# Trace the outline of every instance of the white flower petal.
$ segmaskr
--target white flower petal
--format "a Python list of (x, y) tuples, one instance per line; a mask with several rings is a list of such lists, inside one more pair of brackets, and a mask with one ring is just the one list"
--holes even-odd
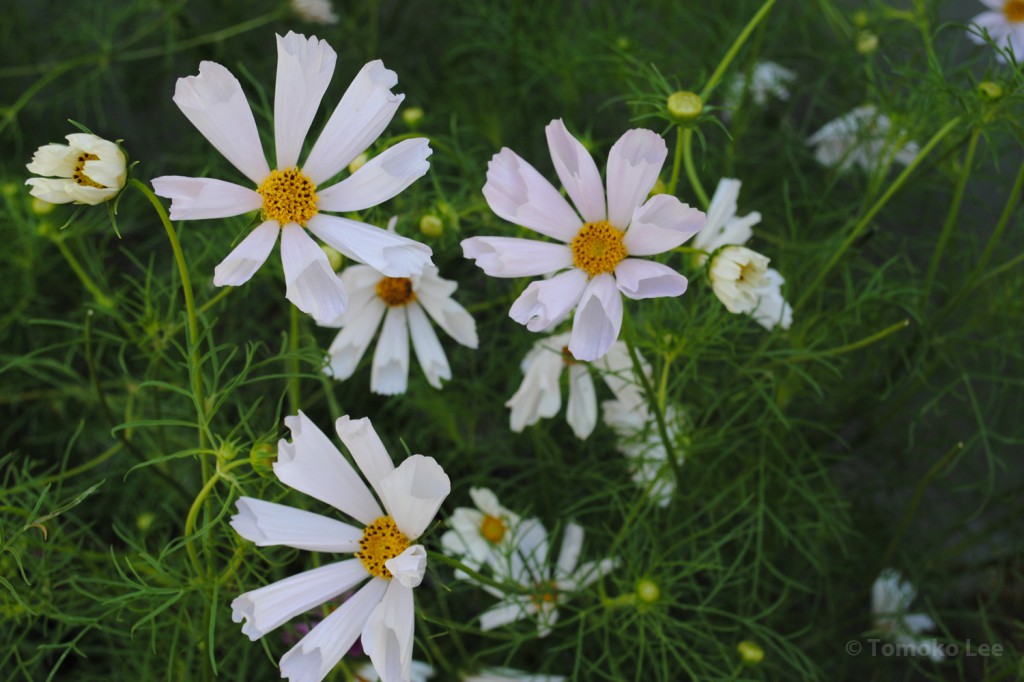
[(630, 256), (642, 256), (660, 254), (677, 247), (695, 234), (699, 234), (705, 224), (705, 217), (704, 213), (681, 202), (675, 197), (665, 194), (660, 194), (651, 198), (634, 212), (628, 228), (623, 238), (623, 244)]
[(553, 186), (532, 166), (508, 148), (504, 148), (489, 161), (486, 183), (483, 190), (486, 201), (494, 213), (505, 220), (567, 243), (573, 239), (583, 224), (569, 204)]
[(120, 190), (117, 188), (97, 188), (76, 184), (78, 183), (70, 182), (65, 187), (66, 194), (78, 203), (92, 205), (96, 205), (112, 199)]
[(426, 529), (433, 519), (440, 505), (450, 492), (450, 481), (443, 469), (433, 458), (420, 455), (412, 455), (405, 460), (389, 475), (380, 481), (382, 502), (399, 529), (411, 541), (415, 541)]
[(336, 53), (325, 41), (305, 36), (289, 31), (285, 37), (277, 36), (278, 63), (275, 88), (274, 117), (277, 169), (283, 169), (297, 166), (304, 140), (331, 79), (336, 64)]
[(350, 559), (300, 573), (258, 589), (243, 594), (232, 601), (232, 620), (237, 623), (244, 621), (242, 632), (254, 641), (297, 615), (308, 611), (345, 592), (369, 576), (359, 559)]
[(27, 170), (36, 175), (71, 179), (73, 176), (78, 158), (81, 152), (78, 148), (62, 144), (51, 143), (38, 148), (34, 154), (32, 159), (26, 166)]
[(567, 408), (566, 419), (578, 439), (585, 439), (591, 434), (597, 423), (597, 404), (595, 387), (586, 365), (576, 364), (569, 367), (569, 397)]
[(635, 210), (643, 203), (655, 184), (667, 154), (667, 148), (663, 139), (652, 131), (644, 129), (634, 129), (627, 132), (614, 144), (609, 153), (607, 170), (608, 206), (608, 222), (621, 230), (628, 226)]
[[(646, 410), (646, 403), (642, 391), (642, 386), (635, 374), (632, 359), (624, 342), (616, 341), (607, 354), (593, 363), (593, 367), (599, 371), (602, 378), (619, 401), (630, 409)], [(651, 367), (637, 351), (638, 358), (646, 376), (650, 379), (652, 374)]]
[(413, 644), (414, 616), (414, 603), (412, 590), (397, 580), (392, 579), (382, 600), (371, 614), (362, 631), (361, 642), (364, 649), (381, 679), (390, 682), (409, 682), (411, 673), (411, 660)]
[(560, 348), (549, 350), (540, 344), (546, 344), (550, 339), (544, 339), (534, 346), (535, 351), (540, 346), (540, 354), (531, 353), (527, 358), (534, 356), (528, 367), (524, 369), (525, 375), (522, 383), (514, 395), (504, 405), (511, 408), (510, 419), (510, 427), (513, 432), (520, 432), (527, 426), (535, 423), (542, 418), (549, 418), (557, 414), (561, 406), (560, 376), (565, 366)]
[(320, 210), (343, 212), (361, 211), (382, 203), (394, 197), (426, 173), (430, 167), (427, 159), (432, 153), (427, 138), (415, 138), (405, 140), (389, 148), (366, 163), (348, 178), (318, 193), (318, 206)]
[(631, 258), (627, 258), (620, 262), (615, 269), (616, 285), (622, 294), (634, 300), (658, 297), (675, 297), (683, 294), (687, 288), (688, 279), (666, 265), (654, 261)]
[(375, 60), (364, 65), (347, 89), (314, 146), (301, 170), (318, 186), (339, 172), (368, 147), (381, 134), (393, 117), (404, 96), (392, 93), (390, 89), (397, 84), (397, 74), (385, 68), (381, 60)]
[(378, 341), (371, 368), (371, 392), (386, 395), (395, 395), (404, 393), (407, 389), (409, 366), (409, 337), (406, 307), (388, 307)]
[(430, 247), (394, 233), (356, 221), (321, 213), (313, 217), (308, 224), (308, 229), (320, 239), (347, 257), (366, 264), (388, 277), (408, 277), (420, 273), (431, 264), (431, 251)]
[[(70, 203), (77, 200), (67, 191), (77, 185), (70, 179), (36, 178), (31, 178), (25, 181), (26, 185), (30, 186), (30, 195), (52, 204), (61, 204)], [(114, 190), (106, 190), (110, 192), (117, 192)]]
[(364, 476), (378, 496), (383, 500), (383, 492), (379, 483), (394, 471), (395, 467), (391, 458), (373, 426), (368, 418), (352, 419), (347, 416), (342, 416), (335, 422), (336, 431)]
[(577, 566), (582, 550), (584, 538), (584, 529), (577, 524), (570, 521), (566, 526), (563, 532), (559, 556), (557, 562), (556, 574), (561, 577), (572, 575)]
[(781, 288), (784, 284), (784, 278), (776, 270), (769, 268), (765, 274), (766, 284), (758, 290), (759, 298), (759, 303), (751, 314), (755, 321), (770, 332), (778, 325), (784, 330), (789, 329), (792, 323), (793, 313), (792, 309), (781, 293)]
[(345, 314), (349, 319), (328, 349), (328, 366), (325, 371), (338, 380), (344, 380), (350, 378), (357, 368), (376, 333), (387, 307), (375, 294), (374, 298), (358, 309), (358, 314), (353, 315), (354, 306), (350, 307)]
[(325, 253), (303, 229), (295, 224), (288, 224), (282, 229), (281, 254), (286, 284), (286, 298), (302, 311), (312, 316), (319, 323), (330, 325), (340, 318), (347, 308), (347, 294), (342, 282), (333, 270)]
[(497, 237), (473, 237), (461, 241), (464, 256), (475, 261), (477, 265), (488, 275), (494, 277), (523, 277), (545, 275), (573, 266), (573, 252), (567, 245), (519, 238)]
[(598, 168), (590, 154), (580, 142), (569, 133), (561, 119), (555, 119), (545, 129), (549, 148), (554, 166), (559, 178), (583, 219), (587, 222), (597, 222), (606, 218), (604, 189)]
[(410, 588), (415, 588), (421, 583), (424, 575), (427, 561), (427, 554), (424, 546), (416, 544), (409, 547), (399, 555), (385, 561), (385, 566), (394, 578), (404, 586)]
[(238, 80), (223, 66), (214, 62), (202, 61), (197, 75), (178, 79), (173, 100), (188, 119), (211, 144), (233, 165), (258, 186), (270, 173), (252, 113)]
[(235, 216), (261, 208), (263, 204), (263, 197), (251, 189), (236, 184), (216, 179), (175, 176), (165, 176), (152, 179), (153, 191), (159, 196), (171, 199), (170, 216), (171, 220), (184, 220), (222, 218)]
[(230, 524), (239, 535), (261, 547), (281, 545), (309, 551), (328, 552), (356, 552), (363, 533), (361, 529), (322, 515), (288, 506), (246, 497), (237, 499), (238, 514), (232, 517)]
[(587, 562), (581, 565), (570, 578), (559, 580), (558, 585), (560, 589), (568, 592), (584, 589), (612, 571), (618, 566), (618, 559), (604, 559), (596, 562)]
[(215, 286), (238, 286), (246, 283), (265, 262), (273, 248), (281, 231), (278, 222), (271, 220), (263, 223), (246, 236), (228, 255), (224, 260), (215, 267), (213, 282)]
[(421, 285), (417, 292), (417, 300), (438, 326), (461, 345), (474, 349), (478, 347), (478, 339), (475, 320), (463, 306), (449, 297), (438, 296), (426, 286), (426, 282), (421, 279)]
[(319, 429), (301, 410), (298, 415), (285, 418), (285, 426), (291, 430), (293, 441), (289, 443), (283, 439), (279, 440), (277, 461), (273, 465), (274, 472), (283, 483), (334, 507), (365, 525), (369, 525), (384, 514), (369, 489), (352, 467), (320, 429)]
[(480, 629), (486, 632), (503, 626), (516, 621), (524, 619), (536, 613), (536, 607), (526, 596), (509, 597), (506, 601), (500, 602), (480, 615)]
[(413, 347), (418, 361), (430, 385), (438, 389), (442, 388), (442, 381), (451, 380), (451, 370), (445, 353), (422, 307), (415, 301), (406, 306), (410, 333)]
[[(527, 326), (530, 331), (548, 331), (567, 318), (582, 296), (587, 286), (588, 277), (584, 271), (574, 268), (546, 280), (536, 281), (530, 284), (512, 305), (509, 314), (512, 319)], [(614, 280), (610, 275), (606, 275), (612, 282), (614, 288)]]
[(531, 585), (551, 578), (551, 573), (548, 567), (548, 536), (547, 531), (537, 518), (523, 520), (516, 528), (513, 543), (516, 548), (511, 557), (510, 577), (521, 585)]
[(593, 361), (606, 354), (618, 337), (622, 322), (623, 304), (613, 276), (606, 273), (593, 278), (582, 295), (573, 323), (572, 336), (568, 348), (575, 358), (585, 361)]

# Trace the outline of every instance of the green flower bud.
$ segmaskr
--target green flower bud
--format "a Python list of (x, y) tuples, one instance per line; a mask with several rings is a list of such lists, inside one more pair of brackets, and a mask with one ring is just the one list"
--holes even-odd
[(660, 589), (656, 582), (649, 578), (642, 578), (636, 582), (636, 594), (639, 600), (647, 604), (652, 604), (660, 599)]
[(701, 99), (697, 94), (687, 91), (677, 91), (668, 97), (667, 102), (667, 107), (670, 117), (677, 122), (683, 123), (691, 121), (697, 118), (703, 109), (703, 104)]
[(277, 451), (272, 445), (265, 443), (260, 443), (253, 446), (249, 455), (250, 464), (255, 472), (264, 477), (268, 477), (272, 474), (273, 468), (273, 464), (277, 456)]
[(403, 121), (409, 128), (416, 128), (424, 117), (424, 110), (419, 107), (411, 107), (404, 110), (402, 114)]
[(437, 216), (432, 214), (428, 214), (421, 217), (419, 224), (419, 229), (423, 235), (432, 238), (440, 237), (444, 231), (444, 222)]
[(737, 650), (744, 664), (751, 666), (755, 666), (761, 663), (765, 655), (763, 648), (758, 644), (750, 640), (743, 640), (737, 646)]
[(43, 200), (37, 197), (33, 197), (31, 204), (31, 209), (35, 214), (40, 216), (49, 214), (55, 210), (55, 204)]
[(350, 162), (348, 169), (350, 173), (354, 173), (358, 170), (369, 161), (369, 155), (365, 152), (363, 152)]
[(145, 512), (138, 515), (135, 523), (138, 530), (144, 533), (148, 532), (152, 526), (155, 520), (155, 515), (151, 512)]
[(863, 10), (859, 10), (853, 14), (852, 19), (855, 26), (862, 28), (866, 26), (869, 22), (869, 16), (867, 12)]
[(983, 81), (977, 84), (977, 92), (979, 97), (984, 100), (996, 100), (1002, 97), (1003, 93), (1003, 89), (999, 84), (992, 81)]
[(322, 243), (321, 248), (327, 256), (331, 267), (335, 272), (339, 271), (344, 263), (344, 256), (334, 248)]
[(874, 33), (867, 30), (863, 30), (858, 33), (856, 45), (857, 52), (863, 55), (867, 55), (873, 52), (878, 48), (879, 42), (878, 36)]

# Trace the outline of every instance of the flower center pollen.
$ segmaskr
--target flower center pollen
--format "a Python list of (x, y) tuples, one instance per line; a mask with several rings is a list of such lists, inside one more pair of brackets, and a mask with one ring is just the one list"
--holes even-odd
[(374, 576), (386, 579), (391, 579), (391, 574), (385, 566), (385, 562), (398, 556), (410, 546), (409, 540), (397, 527), (391, 516), (384, 516), (377, 519), (365, 528), (363, 535), (359, 542), (360, 550), (354, 554), (362, 563), (368, 572)]
[(487, 541), (493, 544), (499, 543), (505, 535), (506, 529), (505, 523), (498, 517), (489, 515), (485, 515), (480, 526), (480, 533)]
[(530, 600), (538, 609), (542, 608), (545, 604), (553, 604), (557, 602), (559, 597), (558, 586), (552, 581), (542, 581), (535, 584), (536, 589), (530, 596)]
[(94, 181), (84, 173), (84, 166), (87, 161), (91, 161), (100, 160), (97, 155), (89, 153), (81, 153), (78, 158), (72, 176), (73, 180), (79, 185), (102, 189), (104, 186)]
[(282, 227), (293, 222), (305, 228), (308, 221), (318, 213), (316, 187), (312, 180), (296, 167), (281, 170), (275, 170), (258, 186), (257, 191), (263, 198), (262, 214), (265, 220), (276, 220)]
[(1024, 0), (1007, 0), (1003, 8), (1004, 14), (1009, 22), (1014, 23), (1024, 22)]
[(376, 294), (390, 307), (397, 307), (405, 305), (415, 300), (416, 296), (410, 279), (403, 277), (384, 277), (376, 284)]
[(613, 272), (615, 268), (628, 254), (622, 242), (624, 233), (611, 226), (606, 220), (584, 224), (570, 244), (573, 255), (574, 265), (592, 277), (600, 274)]

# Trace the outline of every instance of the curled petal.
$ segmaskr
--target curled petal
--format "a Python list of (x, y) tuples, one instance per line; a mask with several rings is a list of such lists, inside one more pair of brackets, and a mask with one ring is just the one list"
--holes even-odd
[(687, 289), (687, 278), (666, 265), (653, 261), (631, 258), (627, 258), (620, 262), (615, 270), (616, 285), (623, 295), (635, 300), (658, 297), (672, 297), (682, 295)]
[(608, 197), (608, 222), (619, 229), (628, 226), (636, 208), (642, 204), (655, 184), (667, 154), (667, 148), (663, 139), (652, 131), (644, 129), (634, 129), (627, 132), (614, 144), (609, 153), (607, 177)]
[(497, 216), (515, 224), (522, 225), (540, 233), (567, 243), (575, 237), (582, 223), (569, 204), (553, 186), (532, 166), (507, 147), (492, 158), (488, 166), (487, 179), (483, 192), (488, 204)]
[(319, 213), (308, 222), (308, 229), (320, 239), (347, 257), (368, 265), (387, 277), (408, 277), (419, 274), (431, 264), (431, 248), (423, 244), (383, 229), (345, 218)]
[(528, 330), (537, 332), (549, 330), (567, 318), (580, 299), (587, 285), (587, 274), (581, 270), (574, 268), (548, 279), (531, 283), (512, 305), (509, 315), (512, 319), (527, 326)]
[(287, 287), (286, 298), (302, 311), (310, 315), (319, 323), (330, 325), (340, 318), (347, 308), (347, 295), (343, 284), (333, 270), (325, 253), (302, 228), (295, 224), (288, 224), (282, 231), (281, 255)]
[(325, 41), (312, 37), (308, 38), (290, 31), (285, 37), (277, 36), (278, 63), (275, 89), (274, 118), (277, 166), (280, 170), (297, 165), (304, 140), (333, 74), (336, 61), (336, 53)]
[(567, 245), (526, 239), (501, 237), (471, 237), (461, 242), (465, 258), (473, 259), (487, 275), (494, 277), (525, 277), (549, 274), (573, 266), (573, 253)]
[(385, 395), (397, 395), (405, 392), (407, 388), (409, 365), (409, 337), (406, 307), (392, 307), (387, 310), (373, 360), (371, 372), (371, 391)]
[(362, 530), (334, 519), (310, 512), (283, 505), (242, 496), (237, 502), (238, 512), (231, 520), (231, 526), (243, 537), (262, 547), (281, 545), (309, 551), (330, 552), (358, 552)]
[(413, 644), (414, 610), (413, 594), (411, 589), (397, 579), (391, 581), (383, 598), (371, 614), (362, 631), (361, 640), (363, 646), (381, 680), (409, 682), (411, 671), (411, 660)]
[(450, 492), (451, 488), (449, 478), (442, 468), (433, 458), (420, 455), (412, 455), (405, 460), (389, 475), (380, 481), (382, 501), (399, 529), (411, 541), (415, 541), (422, 534), (433, 519), (440, 505)]
[(704, 213), (687, 205), (670, 195), (660, 194), (653, 197), (635, 211), (622, 243), (631, 256), (645, 256), (663, 253), (677, 247), (695, 234), (699, 234), (705, 223)]
[(545, 131), (553, 163), (559, 178), (585, 222), (597, 222), (606, 218), (604, 189), (597, 166), (589, 153), (581, 143), (569, 133), (561, 119), (556, 119), (547, 126)]
[(585, 361), (593, 361), (606, 354), (618, 337), (622, 322), (623, 304), (613, 276), (606, 273), (593, 278), (582, 295), (577, 312), (573, 321), (572, 336), (568, 348), (575, 358)]
[(569, 396), (566, 419), (577, 438), (586, 439), (592, 432), (596, 425), (597, 419), (597, 402), (594, 384), (586, 365), (576, 364), (569, 367)]

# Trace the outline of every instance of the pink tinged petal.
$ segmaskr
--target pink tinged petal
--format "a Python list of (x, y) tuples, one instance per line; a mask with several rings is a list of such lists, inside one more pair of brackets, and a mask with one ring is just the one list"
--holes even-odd
[[(527, 326), (530, 331), (539, 332), (548, 331), (567, 318), (580, 299), (587, 287), (588, 275), (583, 271), (575, 268), (548, 279), (531, 283), (513, 304), (508, 314), (512, 319)], [(614, 281), (610, 275), (605, 275)]]
[(525, 596), (510, 597), (507, 601), (500, 602), (480, 615), (480, 627), (482, 631), (489, 631), (519, 620), (522, 620), (536, 613), (536, 606)]
[(412, 455), (405, 460), (389, 475), (380, 481), (382, 502), (399, 529), (411, 542), (419, 538), (433, 520), (438, 509), (451, 490), (449, 478), (442, 468), (433, 458), (420, 455)]
[(414, 351), (417, 359), (430, 385), (438, 389), (442, 388), (442, 381), (450, 380), (452, 375), (449, 363), (439, 340), (421, 306), (414, 301), (407, 306), (408, 323)]
[(418, 544), (409, 547), (396, 557), (385, 561), (385, 566), (392, 576), (405, 587), (414, 588), (420, 585), (424, 576), (427, 560), (427, 553), (423, 546)]
[(392, 459), (368, 418), (352, 419), (347, 416), (342, 416), (336, 422), (335, 427), (338, 434), (362, 473), (378, 496), (382, 498), (381, 480), (391, 474), (395, 469)]
[(320, 682), (335, 667), (356, 641), (373, 611), (384, 597), (390, 582), (380, 578), (374, 578), (317, 625), (281, 658), (280, 665), (282, 676), (294, 682)]
[(615, 270), (616, 285), (622, 294), (634, 300), (659, 297), (674, 297), (683, 294), (687, 288), (687, 278), (666, 265), (653, 261), (631, 258), (627, 258), (620, 262)]
[(426, 173), (430, 167), (427, 159), (432, 153), (426, 138), (415, 138), (402, 141), (370, 160), (348, 178), (318, 193), (318, 206), (320, 210), (343, 212), (361, 211), (385, 202), (397, 195)]
[(577, 524), (571, 522), (566, 525), (563, 533), (561, 546), (556, 569), (558, 575), (563, 577), (571, 575), (577, 566), (583, 545), (584, 537), (584, 530)]
[(280, 169), (293, 167), (297, 165), (304, 140), (333, 74), (336, 61), (336, 53), (327, 43), (314, 37), (308, 38), (290, 31), (285, 37), (277, 36), (278, 65), (275, 88), (274, 118), (277, 166)]
[(285, 418), (285, 425), (291, 430), (293, 439), (291, 443), (281, 439), (278, 446), (278, 458), (273, 467), (275, 474), (285, 484), (334, 507), (365, 525), (369, 525), (384, 514), (372, 494), (353, 468), (321, 430), (300, 411), (298, 415)]
[(438, 326), (461, 345), (475, 349), (478, 345), (478, 339), (475, 321), (465, 308), (448, 296), (438, 295), (421, 280), (421, 286), (417, 293), (417, 301)]
[(330, 552), (357, 552), (363, 530), (325, 516), (283, 505), (242, 496), (237, 502), (238, 512), (231, 520), (231, 525), (239, 535), (261, 547), (281, 545), (309, 551)]
[(634, 129), (627, 132), (614, 144), (609, 153), (607, 175), (608, 201), (608, 222), (621, 230), (628, 225), (636, 208), (641, 206), (655, 184), (667, 154), (667, 148), (663, 139), (652, 131), (644, 129)]
[(377, 227), (341, 217), (320, 213), (309, 220), (308, 227), (312, 233), (347, 257), (368, 265), (387, 277), (408, 277), (419, 274), (431, 264), (431, 250), (428, 246)]
[(390, 682), (409, 682), (411, 671), (411, 660), (413, 645), (414, 615), (414, 602), (412, 590), (396, 580), (392, 579), (382, 600), (371, 614), (362, 631), (361, 643), (380, 679)]
[[(343, 380), (350, 378), (357, 368), (376, 332), (387, 308), (377, 297), (358, 310), (358, 315), (352, 316), (328, 348), (328, 366), (325, 371), (336, 379)], [(353, 309), (351, 308), (346, 312), (346, 316), (350, 315)]]
[(302, 311), (312, 316), (318, 323), (329, 324), (335, 321), (345, 312), (347, 305), (347, 295), (342, 282), (333, 270), (325, 253), (303, 229), (295, 224), (288, 224), (283, 228), (281, 253), (287, 287), (286, 298)]
[(582, 226), (582, 222), (565, 199), (537, 170), (507, 147), (492, 158), (488, 166), (487, 181), (482, 191), (488, 204), (494, 213), (505, 220), (567, 243), (571, 241)]
[(202, 61), (198, 75), (178, 79), (173, 100), (188, 119), (211, 144), (233, 165), (255, 184), (259, 185), (271, 172), (264, 155), (253, 114), (237, 79), (223, 66), (214, 62)]
[(335, 175), (372, 144), (375, 139), (381, 134), (393, 117), (404, 96), (392, 93), (390, 89), (397, 84), (397, 74), (386, 68), (379, 59), (365, 64), (350, 84), (314, 146), (303, 167), (304, 173), (318, 185)]
[(409, 363), (409, 334), (405, 307), (391, 307), (387, 311), (372, 363), (371, 376), (371, 391), (384, 395), (395, 395), (403, 393), (407, 390)]
[(606, 218), (604, 189), (598, 168), (590, 154), (580, 142), (569, 133), (561, 119), (556, 119), (547, 126), (545, 131), (554, 167), (563, 186), (583, 218), (587, 222), (597, 222)]
[(266, 221), (255, 229), (233, 249), (225, 259), (215, 267), (214, 278), (213, 282), (215, 286), (238, 286), (247, 282), (264, 263), (273, 249), (280, 231), (277, 221)]
[(616, 287), (616, 279), (611, 275), (606, 273), (593, 278), (583, 294), (574, 319), (569, 349), (575, 358), (588, 362), (596, 360), (606, 354), (618, 337), (622, 322), (623, 308), (621, 297)]
[(680, 202), (676, 197), (660, 193), (650, 199), (633, 213), (632, 219), (623, 239), (623, 244), (631, 256), (645, 256), (663, 253), (677, 247), (701, 230), (705, 224), (705, 213)]
[(307, 571), (243, 594), (232, 601), (232, 620), (237, 623), (244, 621), (242, 632), (254, 641), (297, 615), (308, 611), (345, 592), (369, 576), (360, 559), (351, 559)]
[(559, 380), (565, 365), (562, 359), (560, 349), (551, 351), (541, 348), (542, 355), (536, 358), (525, 371), (525, 375), (522, 383), (514, 395), (504, 405), (511, 408), (510, 419), (510, 429), (515, 432), (522, 432), (526, 426), (534, 424), (542, 418), (550, 418), (557, 414), (561, 406), (561, 394)]
[(153, 191), (159, 196), (171, 199), (170, 216), (171, 220), (185, 220), (222, 218), (235, 216), (261, 208), (264, 200), (257, 192), (233, 183), (215, 179), (177, 176), (164, 176), (152, 179)]
[(586, 365), (576, 364), (569, 367), (569, 397), (566, 418), (575, 435), (580, 439), (586, 439), (592, 432), (596, 425), (597, 419), (597, 402), (594, 384)]
[(473, 259), (487, 275), (494, 277), (526, 277), (544, 275), (568, 268), (573, 266), (573, 253), (567, 245), (518, 238), (496, 237), (471, 237), (461, 242), (465, 258)]

